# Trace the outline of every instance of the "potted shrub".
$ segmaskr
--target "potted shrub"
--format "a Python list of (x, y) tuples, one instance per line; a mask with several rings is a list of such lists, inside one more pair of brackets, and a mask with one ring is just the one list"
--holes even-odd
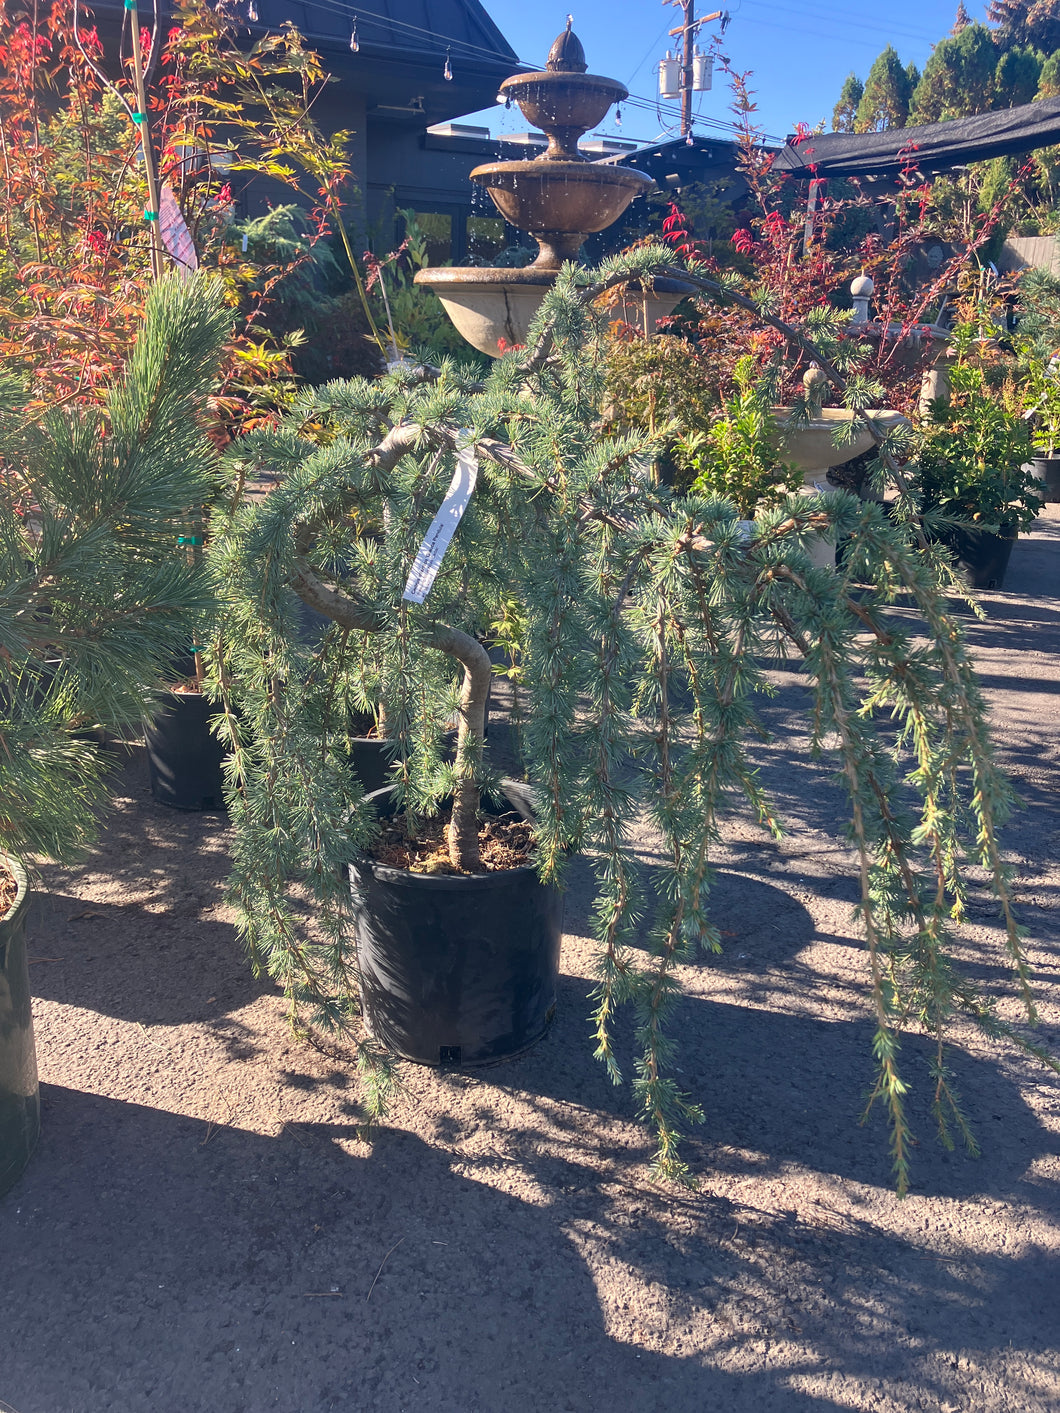
[[(215, 708), (203, 691), (203, 646), (213, 628), (208, 615), (198, 626), (190, 649), (169, 663), (163, 685), (153, 693), (153, 711), (143, 722), (150, 786), (153, 799), (166, 807), (192, 811), (222, 811), (224, 807), (223, 769), (224, 749), (210, 727)], [(177, 557), (184, 560), (191, 575), (201, 579), (205, 573), (203, 546), (207, 506), (196, 506), (174, 536)], [(221, 484), (217, 479), (211, 488), (216, 496)]]
[(926, 511), (934, 518), (939, 538), (951, 548), (972, 589), (1000, 588), (1017, 534), (1030, 528), (1041, 504), (1032, 473), (1024, 468), (1030, 457), (1030, 441), (1025, 420), (1007, 411), (999, 395), (988, 388), (983, 369), (959, 355), (951, 371), (952, 394), (950, 404), (933, 403), (931, 416), (921, 426), (915, 481)]
[[(634, 1090), (658, 1138), (657, 1171), (681, 1179), (680, 1132), (701, 1114), (674, 1071), (675, 965), (721, 945), (710, 907), (711, 849), (731, 802), (748, 802), (766, 830), (780, 826), (755, 772), (756, 692), (768, 693), (764, 661), (783, 646), (802, 656), (814, 707), (813, 752), (839, 768), (858, 865), (879, 1097), (889, 1112), (896, 1179), (904, 1191), (910, 1150), (897, 1048), (904, 1025), (924, 1025), (937, 1039), (932, 1081), (940, 1130), (966, 1127), (946, 1069), (946, 1039), (952, 1016), (969, 1015), (995, 1036), (1001, 1023), (952, 954), (966, 858), (985, 867), (994, 883), (1010, 961), (1029, 1006), (1024, 956), (996, 835), (1012, 797), (993, 760), (978, 687), (943, 590), (948, 558), (921, 535), (913, 496), (877, 435), (909, 516), (903, 525), (849, 494), (789, 497), (743, 527), (740, 507), (722, 496), (649, 487), (641, 469), (653, 443), (646, 435), (601, 436), (607, 365), (603, 330), (590, 305), (612, 282), (670, 272), (660, 251), (645, 248), (589, 273), (567, 265), (543, 303), (526, 350), (507, 353), (478, 385), (454, 367), (397, 369), (381, 382), (331, 385), (312, 396), (312, 418), (259, 435), (242, 459), (285, 469), (281, 486), (263, 503), (216, 516), (209, 551), (226, 598), (224, 639), (210, 670), (233, 751), (229, 800), (236, 836), (232, 892), (252, 961), (282, 984), (295, 1017), (350, 1033), (375, 1112), (383, 1112), (395, 1076), (373, 990), (389, 983), (388, 1016), (414, 1015), (433, 994), (439, 1023), (416, 1058), (446, 1062), (442, 1025), (454, 989), (474, 992), (482, 956), (495, 958), (504, 936), (484, 937), (491, 832), (481, 805), (505, 806), (481, 736), (490, 658), (476, 636), (503, 604), (518, 603), (525, 773), (520, 814), (532, 816), (529, 858), (542, 891), (560, 887), (572, 853), (587, 854), (596, 875), (597, 984), (592, 1022), (598, 1058), (621, 1080), (612, 1027), (617, 1007), (630, 1002), (638, 1014)], [(341, 696), (367, 643), (382, 662), (388, 728), (396, 744), (393, 794), (364, 801), (345, 769)], [(419, 926), (389, 949), (396, 903), (375, 881), (431, 868), (424, 881), (458, 898), (446, 916), (420, 903)], [(421, 549), (469, 483), (467, 447), (477, 463), (477, 481), (430, 591), (424, 594)], [(463, 669), (456, 762), (447, 767), (438, 748), (452, 660)], [(762, 312), (793, 345), (807, 346), (849, 407), (864, 397), (804, 335)], [(818, 532), (851, 536), (840, 571), (816, 570), (806, 548)], [(635, 818), (654, 824), (662, 863), (645, 876), (629, 832)], [(310, 649), (296, 631), (300, 600), (332, 619), (336, 629)], [(900, 593), (923, 617), (923, 639), (889, 622), (888, 606)], [(713, 297), (756, 305), (695, 270), (679, 272)], [(544, 960), (557, 903), (537, 893)], [(509, 960), (511, 987), (498, 1032), (516, 1015), (521, 969)], [(523, 904), (512, 900), (494, 915), (509, 929)], [(551, 994), (545, 965), (533, 982), (538, 1005)], [(358, 1030), (359, 984), (375, 1034)]]
[(154, 711), (143, 723), (152, 798), (157, 802), (171, 808), (193, 811), (220, 811), (224, 809), (223, 769), (224, 749), (209, 725), (216, 708), (202, 692), (200, 660), (201, 648), (196, 644), (185, 660), (176, 659), (167, 676), (168, 685), (158, 688), (153, 694)]
[(1060, 386), (1058, 380), (1060, 337), (1060, 279), (1044, 269), (1030, 268), (1021, 273), (1016, 294), (1017, 327), (1013, 338), (1024, 418), (1030, 423), (1036, 455), (1033, 462), (1041, 496), (1046, 502), (1060, 500)]
[(1024, 383), (1024, 395), (1026, 403), (1025, 419), (1030, 422), (1032, 444), (1037, 454), (1033, 459), (1034, 473), (1040, 483), (1042, 500), (1052, 503), (1060, 502), (1060, 457), (1056, 454), (1060, 441), (1060, 361), (1055, 355), (1045, 359), (1032, 357), (1027, 366)]
[(171, 555), (175, 525), (211, 486), (212, 452), (196, 424), (230, 320), (221, 293), (201, 281), (159, 283), (148, 298), (144, 323), (126, 368), (97, 406), (69, 404), (36, 417), (23, 414), (24, 390), (10, 380), (0, 384), (0, 545), (6, 605), (0, 629), (0, 889), (0, 1192), (18, 1178), (36, 1142), (39, 1114), (24, 939), (29, 883), (21, 860), (36, 854), (62, 858), (74, 855), (93, 836), (106, 782), (106, 759), (81, 727), (93, 723), (119, 731), (137, 727), (161, 669), (191, 632), (209, 601), (207, 581)]

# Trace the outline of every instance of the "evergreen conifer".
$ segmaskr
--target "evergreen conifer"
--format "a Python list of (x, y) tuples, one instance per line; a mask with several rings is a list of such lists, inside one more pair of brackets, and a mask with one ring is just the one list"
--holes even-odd
[(852, 71), (844, 82), (839, 98), (832, 115), (832, 131), (837, 132), (854, 132), (857, 112), (864, 92), (864, 85)]
[(135, 727), (150, 707), (150, 691), (176, 655), (189, 651), (198, 621), (213, 601), (203, 574), (195, 572), (177, 540), (216, 489), (213, 452), (198, 423), (231, 319), (220, 290), (199, 278), (184, 282), (174, 275), (155, 286), (147, 300), (144, 323), (123, 375), (113, 384), (100, 407), (67, 405), (26, 420), (21, 410), (22, 388), (9, 380), (0, 384), (0, 566), (4, 585), (0, 626), (0, 848), (65, 857), (91, 837), (103, 788), (105, 762), (96, 745), (75, 733), (86, 726)]
[[(211, 556), (227, 605), (211, 673), (230, 743), (229, 796), (236, 841), (232, 890), (251, 955), (318, 1024), (350, 1028), (356, 1015), (356, 972), (343, 867), (372, 831), (346, 763), (351, 711), (381, 697), (396, 752), (393, 777), (401, 802), (415, 817), (454, 796), (450, 856), (473, 867), (476, 802), (492, 781), (482, 746), (482, 716), (491, 663), (478, 637), (499, 614), (518, 623), (526, 769), (537, 796), (536, 864), (544, 879), (561, 879), (575, 850), (587, 855), (597, 876), (595, 1052), (617, 1084), (622, 1077), (612, 1038), (616, 1008), (630, 1002), (639, 1016), (635, 1095), (658, 1137), (657, 1170), (680, 1180), (679, 1135), (701, 1113), (675, 1079), (676, 966), (722, 944), (710, 912), (711, 854), (727, 813), (744, 808), (774, 835), (781, 827), (755, 771), (756, 696), (769, 691), (764, 664), (785, 647), (804, 661), (813, 752), (840, 772), (858, 878), (880, 1102), (888, 1109), (897, 1186), (906, 1188), (910, 1145), (898, 1055), (902, 1027), (919, 1024), (936, 1040), (930, 1080), (944, 1142), (953, 1124), (973, 1144), (946, 1062), (947, 1031), (960, 1012), (994, 1035), (1013, 1034), (958, 966), (953, 947), (968, 862), (983, 865), (993, 882), (1008, 958), (1030, 1019), (1034, 1016), (1022, 943), (997, 836), (1012, 795), (994, 762), (982, 699), (946, 589), (953, 585), (946, 554), (921, 534), (918, 502), (895, 459), (902, 433), (882, 434), (868, 412), (858, 412), (880, 447), (877, 471), (900, 490), (896, 519), (846, 493), (790, 498), (748, 526), (730, 501), (652, 487), (643, 472), (657, 445), (647, 433), (605, 437), (599, 415), (606, 386), (604, 323), (590, 302), (615, 283), (669, 271), (667, 252), (646, 247), (589, 272), (567, 265), (542, 304), (526, 349), (499, 358), (483, 384), (455, 365), (397, 368), (383, 381), (335, 383), (308, 394), (280, 428), (251, 433), (236, 450), (235, 476), (267, 466), (282, 482), (261, 505), (231, 504), (215, 514)], [(881, 389), (859, 374), (842, 375), (857, 341), (841, 338), (846, 316), (819, 308), (796, 330), (750, 299), (694, 269), (700, 290), (752, 312), (817, 361), (849, 408), (871, 408)], [(452, 474), (455, 448), (473, 443), (479, 482), (428, 598), (420, 607), (402, 597), (410, 566)], [(359, 1050), (375, 1109), (384, 1108), (393, 1073), (370, 1039)], [(852, 537), (840, 570), (814, 569), (807, 546), (817, 533)], [(655, 826), (661, 863), (646, 877), (630, 834), (635, 819)], [(298, 623), (302, 602), (333, 620), (324, 636), (308, 643)], [(455, 764), (445, 765), (439, 741), (458, 697), (460, 723)], [(917, 625), (887, 612), (897, 595), (920, 616)]]
[(1052, 53), (1043, 63), (1040, 71), (1038, 88), (1035, 97), (1040, 98), (1060, 96), (1060, 49)]
[(854, 130), (858, 132), (882, 131), (887, 129), (905, 127), (908, 116), (911, 93), (908, 72), (902, 65), (896, 51), (889, 45), (875, 60), (869, 72), (855, 118)]
[(912, 99), (911, 124), (930, 123), (990, 110), (993, 103), (995, 74), (998, 61), (998, 52), (990, 32), (985, 26), (974, 22), (936, 45), (928, 59)]
[(1045, 56), (1038, 51), (1029, 47), (1017, 46), (1007, 50), (1000, 56), (995, 73), (994, 96), (993, 106), (997, 108), (1018, 106), (1032, 102), (1037, 95)]
[(1060, 47), (1060, 0), (989, 0), (986, 11), (988, 22), (996, 27), (993, 37), (999, 47), (1028, 46), (1048, 54)]

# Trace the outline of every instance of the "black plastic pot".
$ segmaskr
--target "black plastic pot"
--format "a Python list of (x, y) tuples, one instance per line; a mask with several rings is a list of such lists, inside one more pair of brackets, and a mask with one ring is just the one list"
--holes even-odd
[[(563, 911), (562, 893), (541, 883), (532, 866), (471, 876), (416, 874), (360, 858), (349, 865), (365, 1022), (374, 1036), (407, 1059), (431, 1066), (463, 1066), (485, 1064), (510, 1058), (528, 1049), (546, 1033), (555, 1010)], [(524, 789), (509, 781), (504, 790), (517, 813), (530, 817)], [(388, 790), (372, 795), (370, 803), (386, 814), (393, 808), (393, 794)]]
[(160, 706), (154, 718), (144, 724), (152, 795), (158, 803), (172, 808), (201, 811), (220, 811), (224, 810), (222, 767), (225, 749), (209, 729), (208, 721), (219, 709), (198, 692), (167, 692), (160, 693)]
[[(394, 758), (395, 745), (392, 739), (373, 736), (351, 737), (349, 758), (353, 773), (367, 794), (386, 788), (391, 782), (390, 767)], [(444, 752), (446, 759), (455, 759), (457, 733), (455, 728), (447, 731)], [(483, 739), (489, 739), (489, 718), (492, 687), (492, 681), (486, 697)]]
[(1034, 457), (1032, 463), (1035, 477), (1043, 484), (1042, 499), (1048, 503), (1055, 503), (1060, 502), (1060, 457)]
[(0, 921), (0, 1195), (7, 1191), (20, 1176), (33, 1152), (39, 1133), (40, 1107), (25, 940), (25, 922), (30, 895), (24, 870), (13, 860), (5, 858), (3, 862), (17, 879), (19, 890), (15, 903)]
[(392, 753), (394, 744), (389, 738), (367, 737), (351, 737), (349, 758), (353, 773), (362, 786), (366, 794), (376, 792), (387, 786), (389, 768), (393, 758)]
[(945, 541), (955, 553), (958, 567), (964, 571), (970, 588), (988, 590), (1001, 588), (1016, 536), (1002, 536), (985, 531), (953, 529), (946, 532)]

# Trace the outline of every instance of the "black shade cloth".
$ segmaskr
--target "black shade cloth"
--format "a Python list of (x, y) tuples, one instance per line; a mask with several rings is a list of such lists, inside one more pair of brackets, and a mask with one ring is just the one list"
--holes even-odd
[(995, 157), (1025, 153), (1060, 141), (1060, 96), (1002, 110), (936, 123), (862, 134), (835, 133), (810, 136), (800, 141), (791, 138), (778, 155), (773, 169), (807, 179), (818, 177), (861, 177), (898, 178), (904, 171), (928, 174)]

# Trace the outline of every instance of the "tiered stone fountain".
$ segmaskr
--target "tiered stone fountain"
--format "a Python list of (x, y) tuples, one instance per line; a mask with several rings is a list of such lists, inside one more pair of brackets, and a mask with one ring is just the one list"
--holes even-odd
[[(419, 271), (415, 282), (434, 288), (455, 327), (476, 349), (496, 358), (505, 346), (525, 344), (531, 320), (564, 261), (575, 258), (585, 237), (610, 227), (634, 198), (652, 186), (652, 178), (636, 170), (588, 161), (578, 150), (579, 138), (603, 119), (611, 105), (628, 97), (626, 88), (616, 80), (588, 74), (583, 48), (569, 25), (553, 44), (544, 71), (512, 76), (501, 85), (501, 94), (515, 100), (529, 123), (543, 131), (549, 139), (547, 150), (535, 159), (490, 163), (472, 170), (471, 179), (488, 190), (494, 203), (509, 225), (534, 235), (540, 250), (537, 259), (527, 268), (434, 267)], [(650, 291), (629, 290), (616, 314), (650, 335), (657, 319), (670, 312), (691, 287), (659, 278)]]

